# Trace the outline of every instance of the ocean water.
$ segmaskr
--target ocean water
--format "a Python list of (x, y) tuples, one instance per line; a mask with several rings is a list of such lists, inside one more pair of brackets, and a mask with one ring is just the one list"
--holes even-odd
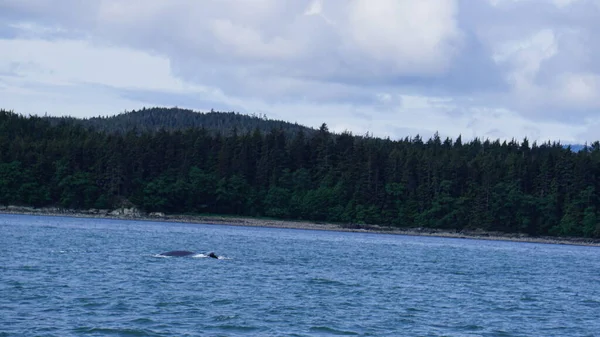
[[(402, 336), (600, 336), (600, 248), (558, 245), (318, 231), (78, 218), (0, 215), (0, 336)], [(170, 250), (194, 250), (199, 256), (160, 258), (158, 253)], [(205, 258), (201, 253), (216, 252), (222, 259)]]

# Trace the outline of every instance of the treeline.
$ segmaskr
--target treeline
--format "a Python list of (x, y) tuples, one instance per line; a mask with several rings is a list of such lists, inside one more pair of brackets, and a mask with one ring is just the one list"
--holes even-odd
[(460, 137), (454, 140), (435, 137), (425, 140), (418, 137), (394, 140), (330, 133), (325, 125), (308, 136), (301, 128), (293, 136), (277, 127), (269, 131), (231, 132), (226, 135), (196, 128), (172, 131), (107, 133), (89, 129), (75, 123), (52, 124), (45, 118), (27, 117), (0, 110), (0, 204), (44, 206), (54, 205), (79, 209), (116, 207), (126, 200), (145, 210), (172, 213), (212, 213), (351, 223), (381, 224), (402, 227), (426, 227), (446, 229), (477, 229), (545, 235), (600, 237), (599, 205), (600, 144), (596, 142), (578, 152), (573, 152), (557, 143), (529, 144), (528, 140), (504, 142), (477, 139), (463, 143)]

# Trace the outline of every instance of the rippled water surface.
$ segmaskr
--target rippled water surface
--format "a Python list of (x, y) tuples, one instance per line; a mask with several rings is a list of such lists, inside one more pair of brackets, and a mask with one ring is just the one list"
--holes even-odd
[[(368, 336), (598, 336), (600, 329), (600, 248), (522, 243), (298, 230), (74, 218), (0, 215), (0, 336), (322, 336), (345, 335)], [(198, 255), (194, 257), (157, 257), (157, 253), (170, 250), (213, 251), (224, 258), (218, 260)]]

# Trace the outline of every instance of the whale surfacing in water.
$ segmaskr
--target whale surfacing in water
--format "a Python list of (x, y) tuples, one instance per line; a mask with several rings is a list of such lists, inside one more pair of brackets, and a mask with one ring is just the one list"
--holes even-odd
[(173, 256), (177, 257), (193, 255), (197, 253), (195, 253), (190, 251), (171, 251), (167, 252), (161, 253), (158, 255), (165, 256)]
[[(189, 251), (168, 251), (170, 252), (166, 252), (158, 254), (159, 256), (178, 257), (188, 256), (192, 255), (196, 255), (197, 253)], [(219, 259), (219, 255), (218, 257), (214, 252), (210, 252), (209, 254), (205, 255), (202, 256), (205, 257), (209, 257), (217, 259)]]

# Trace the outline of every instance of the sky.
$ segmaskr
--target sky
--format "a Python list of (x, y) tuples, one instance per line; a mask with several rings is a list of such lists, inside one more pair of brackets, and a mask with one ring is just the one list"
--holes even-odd
[(527, 139), (538, 142), (589, 143), (600, 138), (600, 0), (177, 0), (0, 0), (0, 107), (24, 114), (85, 117), (106, 116), (151, 106), (179, 107), (200, 111), (219, 110), (262, 115), (318, 128), (323, 122), (333, 131), (397, 139), (419, 135), (427, 139), (437, 131), (442, 138)]

